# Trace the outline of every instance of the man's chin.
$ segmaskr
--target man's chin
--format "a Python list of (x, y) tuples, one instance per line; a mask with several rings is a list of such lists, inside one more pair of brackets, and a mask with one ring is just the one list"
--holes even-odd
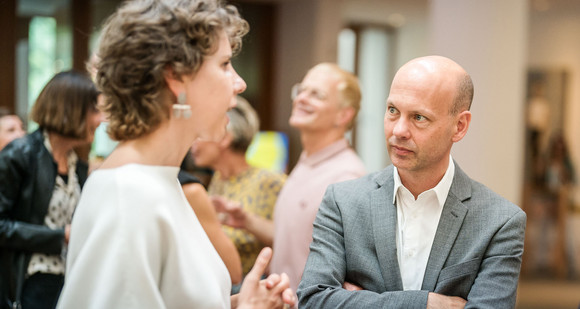
[(289, 123), (290, 126), (297, 129), (303, 128), (306, 124), (305, 121), (302, 120), (298, 118), (290, 118)]
[(406, 170), (410, 169), (411, 165), (412, 165), (409, 159), (396, 156), (390, 156), (390, 159), (393, 165), (394, 166), (401, 170)]

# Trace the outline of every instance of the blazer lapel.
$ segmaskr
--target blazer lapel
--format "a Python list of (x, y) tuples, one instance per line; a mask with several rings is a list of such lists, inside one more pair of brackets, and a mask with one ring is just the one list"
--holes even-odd
[(455, 172), (454, 179), (445, 203), (442, 212), (426, 268), (421, 290), (433, 291), (435, 287), (440, 272), (454, 244), (468, 210), (462, 202), (471, 196), (470, 180), (455, 162)]
[(394, 184), (392, 174), (393, 172), (392, 165), (384, 170), (377, 176), (376, 180), (379, 186), (371, 195), (370, 199), (371, 205), (372, 226), (377, 254), (386, 291), (399, 291), (403, 289), (399, 266), (398, 264), (396, 242), (396, 231), (397, 215), (396, 208), (392, 202)]

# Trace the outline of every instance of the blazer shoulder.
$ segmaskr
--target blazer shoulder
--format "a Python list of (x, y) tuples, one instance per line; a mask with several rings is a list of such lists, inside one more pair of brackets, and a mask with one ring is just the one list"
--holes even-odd
[(470, 204), (473, 207), (484, 207), (486, 212), (490, 212), (499, 216), (504, 215), (512, 217), (518, 214), (525, 214), (523, 210), (520, 207), (503, 197), (486, 186), (474, 180), (471, 181), (472, 193), (471, 198), (464, 203)]
[(332, 188), (337, 191), (344, 192), (348, 194), (367, 194), (371, 192), (384, 185), (389, 180), (389, 174), (392, 181), (392, 169), (390, 175), (386, 168), (384, 170), (366, 174), (358, 178), (337, 183), (330, 185), (328, 189)]

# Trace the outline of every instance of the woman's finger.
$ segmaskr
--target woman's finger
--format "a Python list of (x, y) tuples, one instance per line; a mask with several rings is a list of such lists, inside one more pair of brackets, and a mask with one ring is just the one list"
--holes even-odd
[(244, 284), (257, 285), (259, 282), (262, 275), (265, 271), (271, 259), (272, 255), (272, 248), (266, 247), (262, 249), (255, 262), (254, 265), (250, 271), (246, 276), (244, 280)]

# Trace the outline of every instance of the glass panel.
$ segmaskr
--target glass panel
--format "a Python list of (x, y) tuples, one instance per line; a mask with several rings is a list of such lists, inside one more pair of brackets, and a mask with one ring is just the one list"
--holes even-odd
[(356, 33), (353, 29), (346, 28), (341, 31), (339, 35), (338, 42), (338, 65), (345, 70), (352, 72), (355, 72), (356, 54)]
[[(29, 47), (28, 60), (29, 64), (28, 85), (28, 110), (32, 107), (42, 89), (54, 74), (54, 64), (56, 56), (56, 19), (49, 17), (32, 17), (29, 28)], [(30, 120), (28, 127), (29, 132), (34, 131), (38, 126)]]
[[(70, 11), (70, 0), (41, 1), (37, 0), (18, 0), (17, 18), (21, 21), (20, 25), (27, 25), (27, 28), (20, 37), (17, 44), (16, 70), (17, 74), (17, 109), (22, 115), (26, 115), (35, 102), (38, 95), (48, 81), (58, 72), (68, 70), (72, 67), (72, 37)], [(29, 121), (27, 128), (29, 132), (36, 129), (37, 125)]]
[(356, 139), (357, 143), (356, 148), (367, 169), (368, 173), (380, 170), (390, 163), (385, 142), (384, 134), (377, 134), (377, 128), (383, 128), (383, 119), (386, 106), (385, 102), (387, 97), (391, 76), (388, 76), (390, 65), (388, 61), (391, 48), (390, 34), (386, 29), (369, 27), (364, 29), (360, 32), (360, 49), (358, 55), (358, 74), (361, 86), (362, 100), (357, 122)]

